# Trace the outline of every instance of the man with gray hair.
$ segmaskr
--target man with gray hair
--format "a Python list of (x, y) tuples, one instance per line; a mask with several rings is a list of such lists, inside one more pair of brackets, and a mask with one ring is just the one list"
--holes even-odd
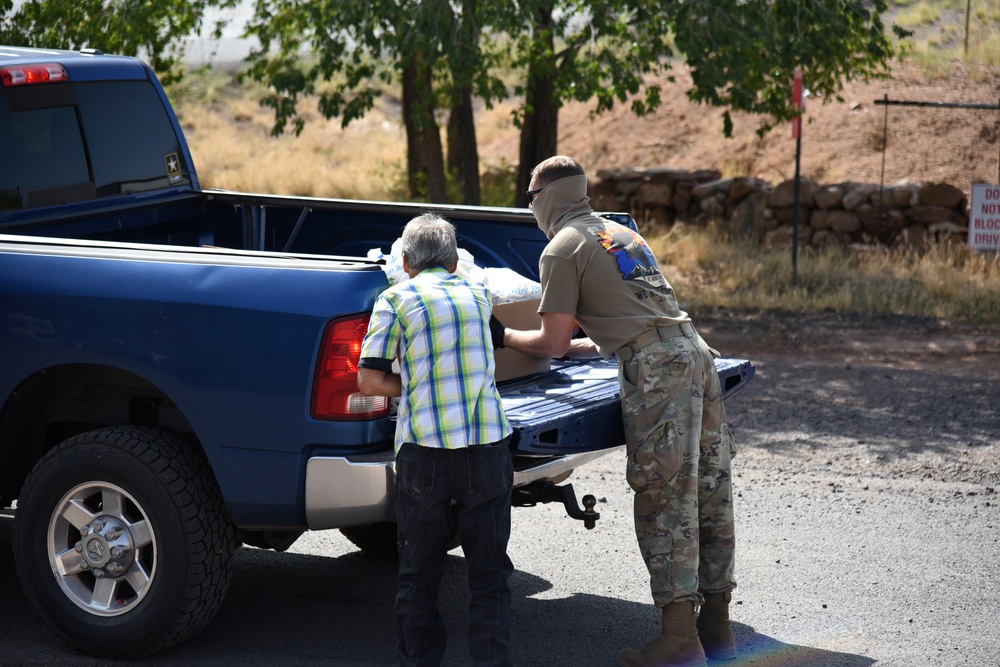
[[(617, 358), (627, 453), (626, 479), (634, 492), (635, 533), (649, 573), (653, 601), (662, 611), (662, 632), (643, 649), (623, 649), (617, 658), (620, 667), (703, 667), (708, 660), (737, 657), (727, 609), (736, 583), (733, 572), (735, 544), (730, 457), (736, 452), (727, 425), (713, 351), (701, 338), (661, 272), (656, 259), (643, 237), (628, 227), (595, 215), (588, 203), (586, 173), (571, 157), (555, 156), (534, 167), (527, 197), (539, 227), (550, 240), (539, 261), (542, 291), (540, 331), (500, 331), (505, 346), (535, 356), (580, 356), (596, 354)], [(577, 322), (588, 338), (573, 338)]]
[[(508, 667), (509, 661), (511, 593), (507, 581), (514, 569), (506, 551), (511, 528), (512, 460), (507, 443), (512, 430), (505, 416), (494, 379), (495, 359), (490, 333), (491, 295), (485, 286), (454, 275), (458, 262), (456, 235), (453, 224), (434, 214), (423, 214), (406, 224), (401, 238), (403, 267), (410, 279), (390, 287), (377, 298), (361, 351), (359, 387), (365, 395), (400, 397), (395, 435), (397, 531), (400, 561), (395, 611), (399, 634), (398, 648), (399, 664), (404, 667), (440, 666), (446, 648), (446, 630), (436, 602), (449, 541), (456, 525), (467, 562), (470, 590), (468, 623), (470, 664), (480, 667)], [(393, 361), (399, 360), (399, 372), (393, 371)]]

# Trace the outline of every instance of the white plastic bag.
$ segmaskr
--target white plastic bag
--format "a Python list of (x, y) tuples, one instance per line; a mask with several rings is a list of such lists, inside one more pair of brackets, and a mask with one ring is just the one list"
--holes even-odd
[[(483, 268), (476, 265), (473, 255), (463, 248), (458, 248), (459, 261), (455, 273), (462, 278), (484, 284), (491, 292), (493, 305), (522, 301), (539, 298), (541, 294), (540, 284), (522, 276), (509, 268)], [(401, 245), (401, 239), (396, 239), (392, 244), (389, 254), (385, 255), (380, 248), (370, 249), (367, 255), (369, 259), (375, 260), (384, 259), (383, 270), (386, 274), (389, 285), (394, 285), (409, 279), (403, 268)]]
[(508, 268), (484, 268), (485, 278), (484, 282), (492, 294), (493, 305), (523, 301), (540, 298), (541, 294), (541, 287), (539, 283), (523, 276)]
[(397, 238), (392, 245), (389, 254), (385, 255), (380, 248), (375, 248), (368, 251), (367, 256), (369, 259), (376, 260), (383, 259), (384, 261), (382, 268), (386, 275), (390, 286), (409, 279), (403, 268), (401, 245), (401, 239)]
[(457, 275), (468, 280), (486, 284), (486, 270), (476, 265), (474, 258), (467, 250), (460, 248), (458, 250), (459, 261), (455, 273)]

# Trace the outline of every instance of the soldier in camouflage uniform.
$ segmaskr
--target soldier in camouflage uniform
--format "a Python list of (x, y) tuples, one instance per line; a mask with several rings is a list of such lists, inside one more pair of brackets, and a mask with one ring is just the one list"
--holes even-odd
[[(622, 667), (700, 667), (707, 664), (706, 655), (715, 659), (735, 658), (736, 652), (727, 611), (735, 581), (731, 459), (736, 450), (728, 430), (714, 358), (719, 355), (705, 344), (678, 302), (644, 239), (627, 227), (594, 215), (588, 203), (586, 174), (572, 158), (557, 156), (540, 163), (533, 172), (527, 198), (539, 226), (550, 240), (540, 259), (542, 325), (540, 331), (510, 331), (494, 320), (494, 339), (518, 351), (539, 356), (585, 356), (597, 354), (617, 358), (628, 462), (627, 481), (635, 493), (635, 525), (639, 546), (649, 571), (653, 601), (662, 611), (662, 633), (643, 649), (624, 649), (617, 659)], [(572, 337), (577, 324), (588, 334), (587, 338)]]

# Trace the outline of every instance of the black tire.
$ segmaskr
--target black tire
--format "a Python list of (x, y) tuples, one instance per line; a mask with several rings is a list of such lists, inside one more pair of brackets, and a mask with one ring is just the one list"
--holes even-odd
[(398, 559), (397, 534), (397, 526), (395, 522), (383, 522), (381, 523), (342, 528), (341, 533), (352, 543), (364, 552), (379, 558)]
[[(382, 522), (380, 523), (350, 527), (341, 529), (342, 534), (353, 544), (368, 554), (381, 558), (398, 559), (397, 532), (397, 526), (395, 522)], [(453, 530), (448, 543), (448, 550), (453, 550), (461, 545), (460, 538), (457, 531), (457, 506), (453, 506)]]
[(193, 636), (213, 618), (223, 602), (232, 574), (232, 557), (235, 547), (234, 530), (208, 464), (201, 454), (175, 436), (156, 429), (130, 426), (97, 430), (74, 437), (53, 448), (36, 464), (19, 495), (14, 524), (15, 563), (25, 594), (37, 613), (78, 649), (91, 654), (112, 657), (136, 657), (153, 653)]

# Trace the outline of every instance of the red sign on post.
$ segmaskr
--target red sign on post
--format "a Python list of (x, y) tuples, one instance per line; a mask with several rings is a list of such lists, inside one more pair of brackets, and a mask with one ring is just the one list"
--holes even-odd
[(793, 95), (793, 109), (799, 113), (792, 121), (793, 138), (798, 139), (801, 137), (801, 119), (803, 91), (802, 72), (800, 67), (794, 70)]

